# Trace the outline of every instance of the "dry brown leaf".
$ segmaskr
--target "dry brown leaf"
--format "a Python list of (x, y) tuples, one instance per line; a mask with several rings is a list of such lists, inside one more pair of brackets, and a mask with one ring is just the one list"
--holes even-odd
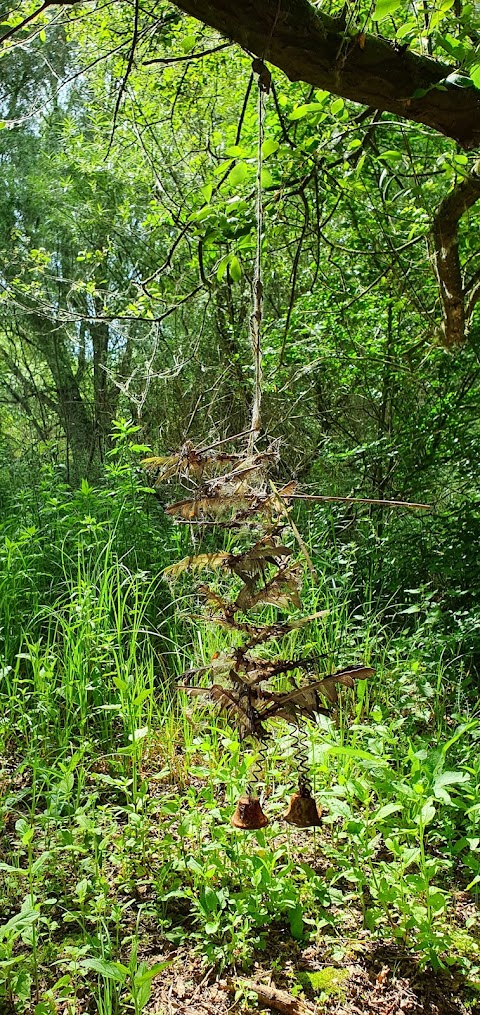
[(223, 496), (220, 494), (217, 496), (199, 496), (195, 498), (186, 500), (178, 501), (166, 507), (166, 513), (172, 516), (177, 515), (182, 518), (188, 520), (204, 517), (206, 518), (211, 517), (218, 518), (232, 511), (245, 510), (248, 506), (248, 500), (240, 496)]
[(150, 457), (142, 461), (142, 464), (149, 473), (155, 473), (154, 480), (156, 485), (168, 479), (177, 474), (179, 468), (179, 464), (181, 460), (181, 455), (176, 455), (161, 457)]
[(241, 610), (245, 612), (260, 604), (270, 604), (284, 609), (292, 605), (301, 608), (301, 603), (299, 591), (299, 567), (293, 567), (276, 574), (264, 587), (254, 590), (246, 586), (241, 590), (234, 604), (236, 610)]
[(207, 601), (209, 605), (219, 608), (227, 615), (232, 612), (232, 606), (217, 593), (206, 585), (198, 586), (198, 593)]
[(215, 569), (219, 568), (227, 562), (230, 555), (224, 552), (217, 552), (215, 553), (207, 553), (194, 556), (188, 556), (184, 558), (177, 563), (171, 565), (164, 569), (163, 575), (172, 578), (176, 578), (187, 570), (200, 570), (208, 568)]
[(336, 705), (338, 702), (338, 695), (335, 684), (335, 679), (328, 678), (321, 681), (318, 685), (318, 689), (323, 695), (332, 705)]
[[(367, 679), (371, 676), (375, 674), (375, 670), (370, 666), (363, 664), (359, 664), (343, 668), (330, 675), (328, 675), (340, 682), (340, 678), (347, 677), (347, 676), (355, 680)], [(346, 686), (353, 686), (351, 683)]]

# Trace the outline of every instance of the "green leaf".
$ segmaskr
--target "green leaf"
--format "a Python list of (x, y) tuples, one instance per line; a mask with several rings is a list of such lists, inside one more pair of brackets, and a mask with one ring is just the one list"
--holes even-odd
[(447, 771), (440, 774), (434, 781), (434, 787), (443, 787), (449, 785), (459, 784), (467, 782), (470, 780), (470, 776), (468, 772), (456, 771)]
[(268, 158), (272, 154), (279, 150), (279, 144), (276, 140), (268, 138), (264, 140), (262, 147), (262, 152), (263, 158)]
[(437, 34), (436, 39), (436, 43), (450, 55), (459, 62), (462, 62), (466, 54), (466, 50), (464, 44), (457, 39), (448, 32), (443, 35)]
[(455, 0), (443, 0), (439, 10), (435, 11), (430, 19), (429, 26), (429, 33), (433, 32), (439, 23), (445, 18), (449, 11), (453, 6)]
[(193, 35), (189, 35), (182, 38), (181, 43), (182, 49), (184, 53), (189, 53), (194, 48), (196, 41), (196, 37)]
[(382, 765), (387, 765), (388, 763), (382, 758), (362, 750), (342, 746), (332, 745), (328, 745), (326, 752), (330, 755), (336, 755), (350, 757), (359, 760), (364, 760)]
[(476, 88), (480, 88), (480, 63), (474, 64), (469, 68), (470, 77), (473, 82)]
[(297, 904), (293, 909), (290, 909), (288, 913), (290, 930), (292, 936), (295, 940), (299, 941), (303, 940), (304, 934), (303, 910), (301, 905)]
[(225, 255), (221, 260), (217, 268), (216, 276), (218, 281), (222, 281), (226, 273), (230, 260), (230, 255)]
[(121, 963), (113, 962), (97, 958), (89, 958), (81, 961), (79, 964), (83, 968), (95, 971), (106, 978), (114, 980), (123, 983), (128, 975), (128, 968)]
[(142, 982), (145, 980), (151, 980), (162, 972), (171, 965), (173, 960), (167, 960), (162, 962), (156, 963), (152, 966), (145, 970), (143, 970), (141, 974), (138, 978), (138, 982)]
[(230, 185), (236, 185), (243, 182), (246, 179), (250, 172), (250, 168), (244, 161), (240, 161), (233, 167), (228, 176), (227, 180)]
[(311, 113), (321, 111), (323, 108), (323, 102), (310, 102), (312, 103), (303, 104), (295, 108), (289, 115), (289, 120), (294, 121), (303, 118)]
[(236, 282), (240, 281), (242, 275), (242, 271), (239, 259), (233, 254), (230, 259), (229, 268), (230, 274), (232, 281)]
[(420, 813), (421, 822), (425, 825), (432, 821), (435, 816), (436, 812), (436, 807), (430, 802), (426, 802), (423, 806)]
[(338, 98), (331, 104), (331, 111), (332, 115), (336, 115), (343, 111), (344, 106), (344, 102), (342, 98)]
[(242, 159), (248, 157), (250, 153), (244, 146), (236, 145), (232, 145), (225, 149), (225, 154), (230, 157), (235, 158), (240, 158)]
[(224, 173), (232, 163), (233, 160), (231, 158), (226, 160), (221, 163), (214, 169), (213, 174), (215, 177), (224, 175)]
[(263, 167), (261, 174), (261, 185), (266, 188), (273, 186), (274, 181), (271, 173), (267, 168)]
[(24, 971), (20, 971), (12, 977), (12, 986), (14, 994), (22, 1001), (26, 1002), (30, 999), (32, 979), (30, 974)]
[(148, 733), (148, 726), (147, 726), (134, 730), (133, 734), (130, 734), (128, 739), (132, 742), (136, 742), (144, 738)]
[(413, 36), (417, 31), (417, 23), (415, 19), (409, 19), (403, 23), (405, 24), (400, 25), (396, 32), (396, 38), (400, 40), (412, 34)]
[(392, 14), (401, 6), (401, 0), (378, 0), (372, 16), (373, 21), (379, 21)]
[(372, 819), (373, 822), (380, 821), (394, 813), (402, 810), (403, 809), (401, 804), (395, 803), (392, 802), (383, 806), (374, 816)]

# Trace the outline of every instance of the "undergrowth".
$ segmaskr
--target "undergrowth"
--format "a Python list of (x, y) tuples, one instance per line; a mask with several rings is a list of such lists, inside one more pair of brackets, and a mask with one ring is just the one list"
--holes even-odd
[(480, 940), (476, 905), (480, 874), (480, 720), (467, 658), (455, 658), (454, 646), (439, 638), (438, 602), (427, 587), (407, 596), (391, 593), (378, 603), (371, 583), (359, 580), (355, 545), (338, 536), (323, 514), (309, 523), (309, 544), (320, 581), (303, 589), (306, 609), (329, 611), (312, 629), (289, 633), (292, 652), (313, 646), (326, 665), (349, 665), (359, 654), (376, 667), (376, 676), (345, 695), (336, 715), (307, 726), (315, 795), (324, 810), (321, 830), (301, 833), (281, 820), (296, 779), (296, 743), (280, 720), (270, 740), (263, 788), (271, 823), (264, 831), (239, 834), (228, 822), (254, 760), (226, 721), (176, 690), (176, 680), (186, 667), (204, 662), (223, 647), (221, 630), (191, 620), (188, 583), (174, 600), (162, 577), (163, 568), (188, 550), (188, 533), (165, 524), (159, 505), (129, 461), (137, 452), (131, 432), (123, 431), (103, 486), (70, 490), (45, 469), (36, 488), (14, 490), (5, 498), (0, 545), (1, 676), (0, 691), (0, 1010), (23, 1013), (94, 1012), (109, 1015), (148, 1010), (151, 987), (176, 949), (189, 948), (216, 969), (246, 969), (271, 946), (271, 933), (282, 932), (300, 944), (320, 942), (325, 962), (335, 966), (379, 939), (410, 950), (421, 967), (453, 972), (467, 1002), (480, 988)]

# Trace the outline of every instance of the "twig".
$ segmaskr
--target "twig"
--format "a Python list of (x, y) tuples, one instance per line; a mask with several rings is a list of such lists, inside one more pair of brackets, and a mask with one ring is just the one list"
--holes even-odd
[(301, 536), (297, 527), (290, 516), (280, 495), (278, 490), (272, 480), (270, 480), (270, 486), (279, 502), (282, 512), (287, 519), (288, 523), (292, 530), (303, 554), (310, 572), (315, 582), (318, 581), (318, 576), (304, 541)]
[(142, 62), (144, 67), (154, 64), (170, 64), (198, 59), (216, 52), (223, 50), (232, 46), (232, 43), (228, 42), (214, 47), (210, 49), (195, 53), (189, 53), (181, 56), (168, 58), (153, 58)]
[(414, 502), (391, 500), (386, 500), (371, 498), (363, 498), (319, 495), (297, 494), (288, 494), (288, 499), (294, 499), (312, 502), (337, 502), (351, 504), (366, 504), (387, 507), (403, 507), (413, 509), (431, 510), (433, 505)]
[(134, 61), (139, 32), (139, 1), (135, 0), (133, 34), (127, 62), (127, 67), (120, 86), (115, 105), (111, 130), (110, 137), (105, 158), (105, 162), (109, 155), (113, 144), (118, 116), (122, 100), (132, 68)]
[(255, 992), (260, 1003), (285, 1015), (318, 1015), (318, 1007), (273, 986), (258, 983), (252, 980), (242, 978), (240, 979), (227, 979), (225, 989), (233, 993), (239, 988)]

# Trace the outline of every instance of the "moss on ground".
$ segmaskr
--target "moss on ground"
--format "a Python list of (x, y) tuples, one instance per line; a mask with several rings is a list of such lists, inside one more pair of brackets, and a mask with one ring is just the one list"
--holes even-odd
[(343, 1000), (346, 996), (346, 983), (349, 977), (348, 971), (331, 966), (327, 966), (320, 970), (312, 972), (301, 971), (296, 974), (296, 978), (306, 992), (317, 996), (322, 994), (331, 997), (337, 997)]

